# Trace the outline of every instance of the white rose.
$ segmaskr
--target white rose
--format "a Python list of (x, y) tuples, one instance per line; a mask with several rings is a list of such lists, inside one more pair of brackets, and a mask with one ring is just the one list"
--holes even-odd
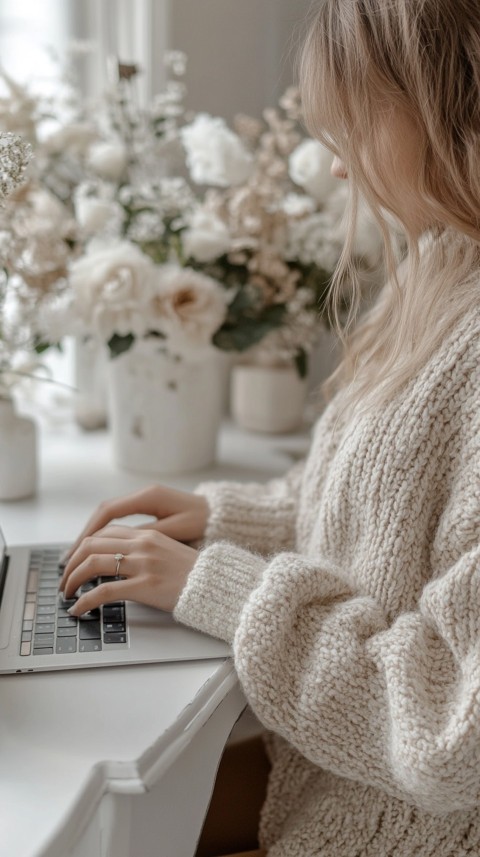
[(74, 200), (75, 215), (78, 222), (87, 235), (91, 235), (102, 230), (112, 218), (116, 215), (117, 209), (113, 203), (93, 197), (77, 195)]
[(250, 176), (253, 164), (253, 157), (244, 146), (240, 138), (234, 132), (229, 129), (223, 119), (211, 117), (207, 114), (199, 114), (192, 123), (181, 129), (181, 138), (187, 154), (187, 163), (193, 181), (199, 184), (209, 184), (222, 187), (240, 184)]
[(289, 158), (289, 173), (292, 180), (306, 191), (320, 204), (324, 204), (329, 195), (338, 184), (338, 180), (331, 175), (330, 170), (333, 159), (332, 153), (318, 141), (311, 139), (306, 139), (292, 153)]
[(88, 166), (98, 175), (106, 180), (115, 181), (119, 180), (127, 167), (128, 159), (128, 154), (125, 146), (120, 142), (97, 142), (92, 145), (88, 151), (87, 162)]
[(84, 155), (90, 145), (97, 135), (95, 129), (87, 123), (81, 122), (74, 122), (60, 128), (51, 134), (45, 139), (43, 144), (48, 153), (60, 153), (66, 150), (79, 155)]
[(72, 263), (70, 267), (70, 283), (73, 291), (76, 310), (87, 330), (106, 342), (115, 334), (141, 336), (147, 332), (150, 322), (151, 300), (154, 294), (155, 267), (150, 258), (146, 256), (134, 245), (124, 241), (101, 247), (95, 246), (90, 248), (85, 255)]
[(225, 223), (213, 213), (199, 207), (194, 213), (189, 222), (189, 228), (182, 234), (185, 257), (192, 257), (200, 262), (209, 262), (223, 255), (229, 250), (231, 243), (231, 236)]
[(199, 349), (211, 346), (211, 338), (224, 321), (227, 310), (227, 299), (225, 290), (217, 281), (189, 268), (183, 268), (173, 265), (165, 265), (160, 269), (153, 306), (153, 316), (151, 320), (151, 328), (159, 331), (167, 336), (170, 347), (187, 356), (190, 349)]

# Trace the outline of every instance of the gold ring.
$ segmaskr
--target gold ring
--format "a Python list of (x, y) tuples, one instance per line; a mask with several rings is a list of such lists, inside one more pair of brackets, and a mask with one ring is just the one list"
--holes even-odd
[(113, 555), (116, 562), (116, 568), (115, 575), (118, 580), (120, 576), (119, 572), (120, 566), (121, 561), (125, 558), (125, 555), (121, 553), (117, 553)]

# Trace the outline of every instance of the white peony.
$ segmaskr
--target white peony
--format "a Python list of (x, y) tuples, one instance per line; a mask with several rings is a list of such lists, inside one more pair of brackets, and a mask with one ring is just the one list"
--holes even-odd
[(301, 187), (320, 204), (324, 204), (328, 197), (338, 185), (338, 179), (332, 176), (330, 170), (333, 159), (332, 153), (318, 141), (313, 139), (306, 139), (292, 153), (289, 158), (289, 173), (292, 180)]
[(182, 234), (185, 257), (191, 257), (202, 263), (211, 261), (225, 254), (231, 246), (231, 236), (225, 223), (213, 213), (203, 208), (199, 208), (193, 214), (189, 222), (189, 228)]
[(183, 356), (188, 356), (189, 352), (194, 351), (211, 346), (211, 338), (221, 325), (226, 317), (227, 307), (226, 293), (222, 286), (215, 280), (190, 268), (181, 268), (175, 265), (165, 265), (160, 269), (153, 306), (153, 314), (151, 320), (151, 329), (159, 331), (167, 337), (169, 347)]
[(123, 143), (119, 142), (96, 142), (89, 149), (87, 157), (87, 165), (100, 177), (110, 181), (119, 181), (125, 171), (128, 161), (128, 155), (127, 150)]
[(70, 265), (70, 282), (73, 292), (76, 311), (87, 332), (91, 332), (103, 341), (108, 342), (114, 334), (142, 336), (147, 332), (150, 322), (151, 301), (154, 295), (155, 267), (151, 259), (143, 254), (135, 245), (123, 241), (104, 246), (91, 246), (85, 255)]
[(187, 163), (193, 181), (199, 184), (207, 184), (223, 187), (240, 184), (250, 177), (253, 166), (253, 157), (247, 150), (238, 136), (228, 128), (224, 120), (219, 117), (215, 118), (203, 113), (198, 115), (192, 123), (181, 129), (181, 139), (187, 154)]

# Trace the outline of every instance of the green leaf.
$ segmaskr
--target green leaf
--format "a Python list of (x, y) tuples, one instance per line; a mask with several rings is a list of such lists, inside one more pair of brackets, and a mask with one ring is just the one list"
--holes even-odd
[(235, 351), (242, 352), (260, 342), (271, 331), (281, 326), (286, 310), (284, 305), (275, 305), (265, 309), (261, 315), (255, 319), (245, 318), (234, 321), (228, 319), (215, 334), (212, 340), (215, 346), (225, 351)]
[(128, 334), (123, 337), (115, 333), (107, 343), (110, 352), (110, 356), (114, 358), (129, 350), (136, 338), (132, 334)]
[(306, 378), (308, 371), (308, 354), (303, 348), (299, 348), (296, 353), (294, 359), (295, 366), (299, 375), (302, 379)]

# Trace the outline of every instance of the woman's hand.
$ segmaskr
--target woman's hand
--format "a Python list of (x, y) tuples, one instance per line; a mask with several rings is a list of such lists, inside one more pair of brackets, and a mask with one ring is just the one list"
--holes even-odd
[(155, 520), (137, 528), (154, 530), (180, 542), (191, 542), (201, 539), (204, 535), (209, 512), (207, 502), (204, 497), (159, 485), (154, 485), (128, 495), (101, 503), (88, 521), (76, 541), (63, 557), (64, 564), (76, 552), (84, 539), (104, 528), (114, 520), (130, 515), (143, 514), (152, 516)]
[[(197, 557), (196, 550), (163, 534), (156, 529), (150, 529), (111, 525), (83, 539), (67, 563), (60, 585), (66, 598), (72, 598), (77, 590), (94, 577), (112, 578), (111, 582), (106, 580), (81, 596), (69, 612), (77, 616), (105, 604), (121, 600), (132, 600), (170, 612), (173, 610)], [(119, 564), (115, 557), (115, 553), (124, 555)], [(121, 577), (116, 577), (117, 565)]]

